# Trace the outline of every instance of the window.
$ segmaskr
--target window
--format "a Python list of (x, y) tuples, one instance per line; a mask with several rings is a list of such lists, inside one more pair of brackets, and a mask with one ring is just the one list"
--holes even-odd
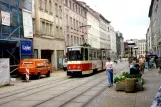
[(68, 0), (65, 0), (65, 5), (68, 6)]
[(78, 32), (78, 21), (76, 21), (76, 28)]
[(79, 46), (79, 38), (77, 36), (77, 43)]
[(56, 31), (57, 33), (56, 35), (58, 38), (58, 34), (59, 30), (57, 25), (56, 27)]
[(67, 33), (66, 43), (67, 41), (67, 46), (69, 46), (69, 35)]
[(72, 17), (70, 17), (70, 21), (71, 29), (73, 28), (72, 23)]
[(52, 11), (52, 4), (51, 0), (49, 2), (49, 11), (52, 15), (53, 12)]
[(45, 22), (43, 20), (41, 25), (42, 27), (41, 28), (42, 34), (45, 34)]
[(74, 37), (74, 45), (76, 45), (76, 37)]
[(73, 20), (73, 24), (74, 26), (73, 26), (75, 30), (75, 20), (74, 18)]
[(74, 8), (75, 6), (73, 2), (73, 4), (73, 12), (75, 10)]
[(49, 23), (46, 23), (46, 34), (49, 35), (49, 29), (50, 31), (49, 27)]
[(45, 11), (49, 11), (47, 9), (47, 0), (45, 0)]
[(50, 35), (54, 35), (52, 33), (52, 29), (53, 25), (51, 23), (50, 26)]
[(68, 2), (70, 2), (69, 4), (70, 10), (72, 6), (71, 5), (71, 1)]
[(76, 13), (77, 11), (77, 4), (76, 6)]
[(58, 7), (58, 6), (55, 2), (55, 5), (56, 17), (58, 17), (58, 9), (57, 11)]
[(42, 7), (42, 0), (39, 0), (39, 7), (42, 11), (43, 8)]
[(68, 15), (66, 15), (66, 25), (67, 27), (69, 23), (68, 22)]

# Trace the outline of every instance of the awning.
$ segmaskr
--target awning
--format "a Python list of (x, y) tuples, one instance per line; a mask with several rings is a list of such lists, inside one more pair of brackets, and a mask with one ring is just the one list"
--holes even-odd
[(6, 49), (10, 49), (15, 48), (18, 42), (19, 41), (11, 40), (0, 40), (0, 50)]

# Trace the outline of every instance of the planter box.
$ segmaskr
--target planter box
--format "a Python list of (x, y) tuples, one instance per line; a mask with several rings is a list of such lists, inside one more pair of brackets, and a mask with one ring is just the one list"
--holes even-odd
[(125, 91), (125, 83), (123, 82), (117, 82), (116, 85), (116, 91)]
[(136, 90), (135, 85), (136, 79), (137, 78), (127, 78), (125, 81), (125, 92), (129, 93), (137, 91)]
[(143, 79), (140, 79), (139, 81), (135, 83), (136, 89), (138, 91), (143, 91)]

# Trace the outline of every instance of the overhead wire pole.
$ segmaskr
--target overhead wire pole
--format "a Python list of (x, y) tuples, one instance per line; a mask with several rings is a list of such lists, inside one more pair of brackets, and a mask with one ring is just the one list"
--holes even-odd
[(87, 31), (83, 34), (85, 35), (81, 35), (83, 39), (83, 45), (86, 45), (87, 44), (85, 40), (85, 37), (84, 37), (87, 32), (88, 35), (88, 28), (91, 28), (91, 25), (84, 25), (79, 27), (82, 28), (83, 31), (83, 28), (87, 28)]

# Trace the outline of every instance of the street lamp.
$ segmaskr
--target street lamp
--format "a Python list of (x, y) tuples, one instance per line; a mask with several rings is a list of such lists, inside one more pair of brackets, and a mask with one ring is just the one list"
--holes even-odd
[[(131, 58), (129, 59), (129, 62), (132, 62), (132, 59), (131, 59), (133, 57), (133, 48), (135, 47), (135, 42), (134, 41), (132, 41), (132, 39), (130, 41), (129, 40), (127, 45), (128, 45), (128, 47), (130, 47), (131, 48), (131, 55), (130, 54)], [(130, 59), (131, 59), (131, 60)]]
[(136, 59), (137, 57), (137, 52), (136, 52), (138, 49), (138, 47), (134, 47)]

